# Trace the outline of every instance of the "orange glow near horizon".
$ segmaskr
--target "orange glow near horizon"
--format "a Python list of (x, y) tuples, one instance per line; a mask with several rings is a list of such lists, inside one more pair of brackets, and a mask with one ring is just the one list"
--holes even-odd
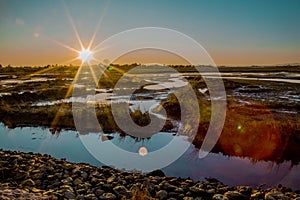
[[(44, 51), (40, 49), (30, 49), (27, 51), (14, 51), (14, 53), (6, 51), (1, 55), (5, 58), (2, 59), (0, 64), (3, 66), (11, 65), (14, 66), (37, 66), (56, 65), (54, 64), (63, 65), (80, 65), (81, 61), (76, 58), (76, 54), (78, 55), (80, 51), (62, 43), (55, 41), (56, 44), (58, 44), (68, 50), (54, 48), (48, 49)], [(256, 54), (254, 53), (250, 55), (232, 55), (236, 53), (229, 54), (231, 52), (222, 53), (224, 52), (211, 52), (213, 53), (208, 52), (211, 56), (217, 66), (236, 66), (269, 65), (283, 64), (296, 63), (300, 63), (298, 60), (292, 58), (298, 56), (289, 54), (283, 55), (280, 57), (275, 54), (270, 53), (262, 55), (258, 53)], [(112, 63), (125, 64), (139, 63), (144, 64), (150, 63), (154, 59), (153, 52), (149, 52), (149, 54), (144, 53), (136, 53), (137, 56), (131, 55), (118, 59), (118, 62), (114, 62)], [(156, 54), (155, 60), (158, 60), (160, 64), (173, 65), (184, 65), (188, 63), (181, 59), (176, 58), (173, 56), (165, 56), (165, 54), (160, 55)], [(282, 59), (283, 56), (286, 58)], [(77, 54), (71, 53), (73, 52)]]

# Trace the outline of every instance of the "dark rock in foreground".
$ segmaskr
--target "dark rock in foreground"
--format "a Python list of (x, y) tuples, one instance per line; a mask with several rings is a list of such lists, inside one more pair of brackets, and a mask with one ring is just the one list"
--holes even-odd
[(163, 172), (159, 170), (146, 174), (128, 172), (106, 167), (107, 168), (96, 167), (86, 164), (76, 164), (68, 162), (64, 160), (58, 160), (47, 155), (28, 153), (22, 153), (7, 151), (0, 151), (0, 199), (90, 199), (94, 200), (99, 199), (183, 199), (213, 199), (217, 200), (238, 199), (300, 199), (300, 194), (291, 191), (291, 189), (281, 186), (277, 188), (265, 190), (259, 189), (255, 190), (250, 187), (246, 186), (229, 187), (217, 181), (203, 182), (195, 182), (189, 179), (184, 179), (164, 176)]

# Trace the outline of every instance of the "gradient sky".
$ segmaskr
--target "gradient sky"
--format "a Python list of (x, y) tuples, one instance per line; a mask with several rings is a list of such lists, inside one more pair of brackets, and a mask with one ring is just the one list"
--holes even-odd
[(143, 1), (135, 0), (113, 0), (109, 1), (103, 0), (64, 0), (0, 0), (0, 64), (5, 65), (10, 64), (14, 66), (27, 65), (68, 64), (70, 59), (77, 57), (76, 53), (58, 45), (54, 40), (61, 42), (76, 49), (81, 49), (67, 16), (68, 9), (85, 47), (87, 46), (95, 30), (96, 25), (100, 17), (104, 16), (95, 40), (95, 45), (112, 35), (133, 28), (151, 26), (169, 28), (179, 31), (191, 37), (201, 44), (209, 53), (217, 65), (234, 65), (275, 64), (300, 62), (300, 0), (254, 0), (250, 1), (232, 0), (209, 0), (205, 1), (199, 0), (190, 1), (178, 0)]

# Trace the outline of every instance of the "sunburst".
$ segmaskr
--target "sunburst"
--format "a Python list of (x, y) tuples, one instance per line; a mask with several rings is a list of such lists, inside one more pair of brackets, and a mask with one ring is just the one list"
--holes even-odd
[[(94, 70), (93, 70), (91, 65), (91, 61), (100, 61), (94, 57), (94, 53), (100, 51), (98, 50), (94, 52), (92, 48), (93, 44), (94, 41), (97, 33), (100, 28), (101, 23), (108, 7), (109, 0), (107, 3), (102, 14), (99, 19), (97, 24), (96, 25), (95, 30), (89, 43), (87, 48), (85, 48), (81, 39), (78, 31), (73, 20), (69, 11), (65, 3), (64, 4), (64, 9), (70, 24), (75, 34), (75, 36), (79, 44), (81, 49), (79, 50), (76, 49), (68, 45), (55, 40), (53, 41), (57, 44), (63, 47), (76, 53), (78, 55), (74, 58), (70, 60), (72, 61), (77, 60), (81, 60), (81, 64), (73, 80), (73, 82), (70, 86), (65, 97), (66, 98), (68, 98), (72, 92), (74, 83), (76, 83), (77, 80), (81, 70), (84, 65), (88, 65), (89, 68), (94, 81), (96, 86), (98, 86), (98, 80)], [(56, 128), (56, 125), (61, 115), (60, 115), (62, 107), (63, 107), (63, 103), (62, 103), (51, 124), (51, 128)]]
[(87, 49), (85, 49), (83, 48), (79, 53), (78, 59), (79, 58), (82, 62), (83, 63), (90, 63), (93, 59), (93, 52), (91, 50)]

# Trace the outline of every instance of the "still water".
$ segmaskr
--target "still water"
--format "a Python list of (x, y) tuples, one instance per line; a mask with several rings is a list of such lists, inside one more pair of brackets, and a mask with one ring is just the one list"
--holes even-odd
[[(204, 180), (204, 177), (214, 177), (226, 184), (231, 186), (239, 184), (242, 185), (249, 185), (255, 187), (261, 184), (265, 183), (266, 187), (271, 186), (275, 186), (280, 183), (295, 189), (300, 189), (300, 165), (292, 166), (290, 160), (279, 164), (269, 161), (258, 161), (254, 162), (247, 158), (231, 156), (226, 156), (221, 153), (210, 153), (203, 159), (198, 159), (198, 152), (192, 144), (188, 149), (179, 159), (162, 169), (167, 176), (185, 177), (189, 177), (195, 180)], [(0, 123), (0, 145), (3, 150), (13, 150), (25, 152), (32, 152), (50, 155), (57, 158), (65, 158), (69, 161), (78, 163), (82, 162), (97, 166), (103, 165), (89, 153), (79, 138), (84, 136), (85, 140), (97, 141), (103, 141), (103, 136), (93, 133), (88, 134), (81, 136), (77, 131), (63, 130), (60, 133), (52, 134), (48, 128), (34, 127), (30, 127), (10, 129)], [(187, 138), (180, 136), (175, 136), (171, 133), (159, 132), (149, 139), (143, 140), (136, 140), (129, 136), (121, 137), (118, 133), (106, 135), (109, 139), (103, 143), (112, 143), (120, 148), (137, 154), (141, 147), (145, 147), (150, 152), (158, 150), (166, 145), (175, 137), (179, 137), (177, 146), (188, 143)], [(120, 162), (126, 162), (126, 158), (119, 157)], [(111, 152), (110, 149), (106, 149), (108, 154)], [(110, 155), (115, 157), (119, 155)], [(121, 169), (121, 166), (115, 166)], [(160, 162), (155, 160), (152, 162)]]

